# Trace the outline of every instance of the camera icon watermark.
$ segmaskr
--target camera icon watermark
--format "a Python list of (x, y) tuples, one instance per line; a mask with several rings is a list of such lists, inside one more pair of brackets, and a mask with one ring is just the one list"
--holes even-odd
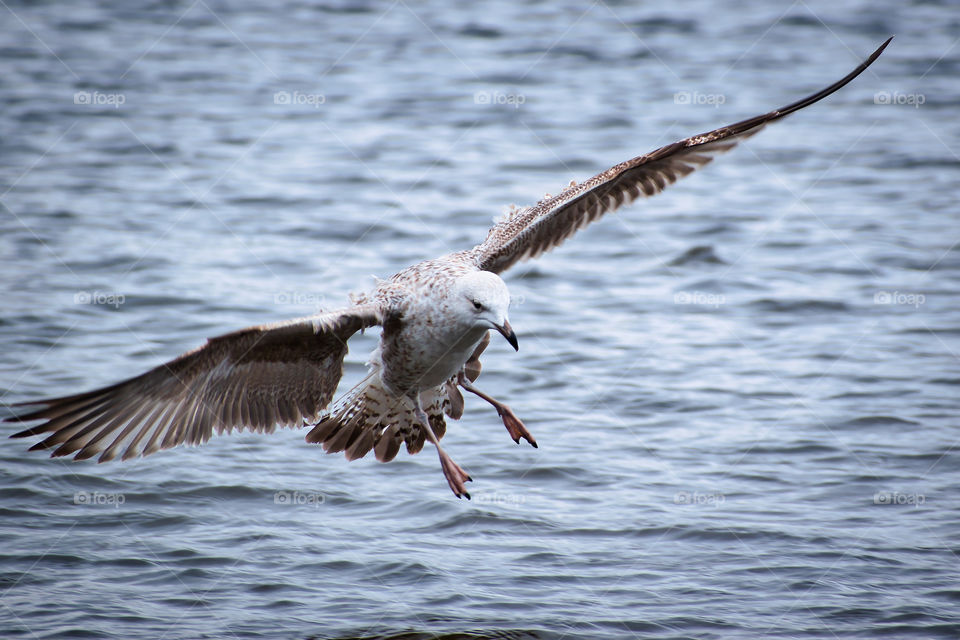
[(319, 311), (323, 308), (325, 301), (325, 296), (307, 292), (292, 290), (290, 291), (280, 291), (275, 293), (273, 297), (274, 304), (281, 305), (290, 305), (311, 306)]
[(75, 105), (92, 106), (105, 106), (117, 109), (126, 102), (126, 96), (121, 93), (104, 93), (97, 91), (80, 91), (73, 94), (73, 101)]
[(527, 303), (527, 299), (526, 294), (520, 293), (518, 294), (511, 294), (510, 299), (510, 307), (516, 307), (522, 306)]
[(673, 503), (679, 505), (718, 506), (724, 503), (726, 499), (724, 494), (720, 492), (703, 493), (699, 492), (679, 491), (674, 496)]
[(73, 497), (73, 504), (78, 505), (107, 506), (112, 506), (118, 509), (120, 505), (125, 504), (126, 500), (124, 493), (106, 493), (98, 492), (76, 491)]
[(494, 493), (474, 495), (474, 503), (479, 504), (514, 505), (520, 505), (526, 503), (526, 498), (524, 495), (509, 493), (500, 493), (496, 492)]
[(925, 503), (926, 499), (924, 494), (914, 493), (902, 493), (897, 491), (889, 492), (876, 492), (873, 497), (873, 504), (878, 505), (914, 506), (916, 508)]
[(112, 306), (116, 309), (125, 303), (125, 295), (116, 292), (86, 291), (79, 291), (74, 294), (74, 304), (82, 304)]
[(311, 506), (316, 508), (325, 503), (326, 498), (324, 494), (319, 492), (311, 492), (282, 490), (274, 493), (273, 498), (274, 504), (289, 506)]
[(874, 94), (874, 104), (883, 105), (901, 105), (912, 106), (917, 109), (926, 102), (926, 98), (925, 94), (919, 93), (908, 93), (897, 91), (880, 91)]
[(680, 91), (674, 94), (674, 103), (678, 105), (712, 106), (717, 108), (726, 102), (725, 94), (717, 93), (703, 93), (696, 91)]
[(673, 299), (674, 304), (681, 305), (695, 305), (710, 306), (717, 308), (721, 305), (726, 304), (726, 298), (724, 294), (719, 294), (696, 291), (679, 291), (674, 294)]
[(526, 102), (526, 97), (522, 94), (514, 94), (497, 91), (479, 91), (473, 94), (474, 103), (480, 105), (504, 105), (511, 106), (515, 109), (517, 109)]
[(325, 95), (317, 93), (311, 93), (296, 91), (291, 92), (285, 91), (279, 91), (274, 94), (273, 99), (274, 104), (285, 106), (310, 106), (318, 110), (326, 101)]
[(899, 305), (912, 306), (917, 309), (926, 302), (926, 298), (923, 293), (894, 291), (892, 292), (884, 291), (877, 291), (874, 296), (874, 304), (879, 305)]

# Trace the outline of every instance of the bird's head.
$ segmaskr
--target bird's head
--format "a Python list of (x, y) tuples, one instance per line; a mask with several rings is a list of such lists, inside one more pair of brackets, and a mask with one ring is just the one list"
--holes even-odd
[(510, 295), (505, 283), (497, 274), (485, 271), (475, 271), (460, 277), (455, 288), (455, 305), (468, 317), (472, 317), (472, 326), (498, 330), (517, 351), (518, 345), (516, 336), (508, 321), (508, 309), (510, 301)]

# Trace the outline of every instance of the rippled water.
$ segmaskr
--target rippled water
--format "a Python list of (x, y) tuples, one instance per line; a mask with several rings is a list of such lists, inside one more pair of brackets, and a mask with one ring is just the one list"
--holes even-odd
[[(5, 441), (0, 449), (0, 630), (3, 637), (182, 638), (480, 637), (485, 638), (758, 637), (957, 637), (960, 633), (960, 455), (958, 451), (960, 263), (958, 216), (960, 17), (950, 3), (888, 1), (867, 3), (686, 3), (660, 7), (618, 3), (478, 3), (457, 10), (444, 3), (134, 3), (5, 4), (0, 25), (0, 401), (13, 402), (89, 389), (138, 373), (229, 329), (311, 313), (415, 261), (474, 244), (509, 202), (523, 204), (661, 144), (784, 104), (841, 77), (891, 33), (898, 37), (874, 67), (834, 97), (769, 129), (677, 187), (593, 226), (559, 250), (508, 273), (520, 353), (499, 340), (487, 351), (482, 387), (511, 404), (536, 436), (540, 449), (513, 445), (491, 408), (468, 397), (467, 416), (449, 429), (445, 446), (474, 477), (472, 503), (451, 497), (431, 451), (384, 465), (325, 455), (296, 432), (228, 437), (125, 464), (72, 463), (26, 452), (25, 441)], [(359, 378), (375, 335), (352, 344), (345, 385)]]

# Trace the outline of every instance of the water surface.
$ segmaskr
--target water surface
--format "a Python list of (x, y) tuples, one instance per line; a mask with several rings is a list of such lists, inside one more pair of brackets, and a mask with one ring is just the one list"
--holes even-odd
[[(496, 339), (485, 357), (481, 388), (511, 404), (539, 440), (540, 449), (512, 444), (493, 410), (474, 398), (443, 442), (474, 478), (471, 503), (451, 497), (432, 451), (384, 464), (325, 455), (298, 432), (227, 437), (124, 464), (73, 463), (25, 452), (29, 442), (5, 441), (0, 449), (0, 630), (10, 638), (225, 638), (460, 637), (501, 638), (958, 637), (960, 542), (958, 424), (960, 264), (958, 212), (960, 17), (946, 2), (687, 4), (667, 5), (483, 2), (455, 9), (444, 3), (103, 3), (8, 4), (0, 31), (0, 401), (7, 403), (90, 389), (134, 375), (228, 330), (332, 307), (412, 262), (473, 245), (510, 202), (522, 205), (659, 145), (790, 102), (843, 76), (891, 33), (898, 37), (874, 67), (831, 99), (774, 126), (661, 196), (610, 216), (558, 250), (508, 273), (520, 353)], [(352, 342), (343, 389), (362, 376), (375, 331)]]

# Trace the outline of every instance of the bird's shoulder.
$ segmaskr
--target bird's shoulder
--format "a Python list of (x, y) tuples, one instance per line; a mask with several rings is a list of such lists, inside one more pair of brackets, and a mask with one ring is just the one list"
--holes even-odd
[(462, 251), (423, 261), (407, 267), (390, 278), (378, 283), (375, 295), (384, 305), (393, 300), (402, 303), (412, 303), (446, 295), (458, 278), (471, 272), (478, 271), (478, 267), (468, 251)]
[(362, 298), (376, 303), (382, 311), (384, 335), (390, 334), (419, 319), (427, 319), (444, 309), (457, 278), (479, 269), (465, 250), (416, 263), (398, 272), (390, 278), (378, 281), (374, 291)]

